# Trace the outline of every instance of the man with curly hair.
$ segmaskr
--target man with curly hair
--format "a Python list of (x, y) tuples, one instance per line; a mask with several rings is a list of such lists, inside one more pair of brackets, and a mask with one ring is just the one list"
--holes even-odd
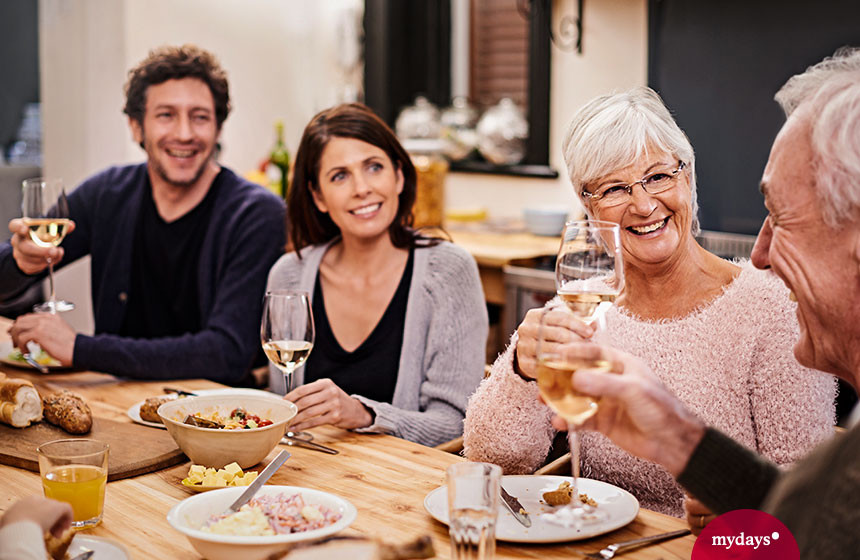
[(95, 335), (77, 334), (58, 314), (37, 313), (20, 316), (9, 331), (19, 349), (32, 340), (66, 366), (143, 379), (207, 378), (231, 385), (250, 382), (250, 371), (259, 350), (258, 331), (267, 272), (285, 247), (285, 203), (266, 190), (239, 177), (216, 161), (218, 137), (230, 110), (228, 77), (212, 54), (193, 45), (160, 47), (129, 72), (124, 110), (134, 139), (146, 151), (146, 163), (110, 168), (89, 178), (67, 196), (74, 226), (59, 248), (43, 248), (30, 241), (26, 225), (19, 219), (10, 221), (11, 241), (0, 246), (0, 300), (12, 297), (44, 277), (49, 258), (60, 267), (90, 254)]

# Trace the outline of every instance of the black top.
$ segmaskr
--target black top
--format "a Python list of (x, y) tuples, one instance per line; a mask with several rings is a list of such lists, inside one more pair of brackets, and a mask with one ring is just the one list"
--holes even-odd
[(312, 305), (316, 332), (314, 348), (305, 366), (304, 382), (308, 383), (323, 378), (330, 378), (349, 395), (356, 394), (380, 402), (392, 403), (397, 378), (405, 323), (405, 316), (412, 274), (414, 250), (410, 250), (407, 264), (395, 293), (379, 322), (368, 337), (352, 352), (345, 351), (335, 337), (327, 318), (319, 273), (316, 278)]
[(159, 214), (152, 195), (151, 183), (147, 180), (134, 237), (132, 257), (132, 275), (125, 318), (119, 335), (137, 338), (153, 338), (174, 336), (201, 331), (198, 283), (199, 259), (203, 242), (210, 224), (210, 216), (223, 175), (223, 170), (216, 177), (203, 200), (194, 208), (176, 220), (167, 223)]

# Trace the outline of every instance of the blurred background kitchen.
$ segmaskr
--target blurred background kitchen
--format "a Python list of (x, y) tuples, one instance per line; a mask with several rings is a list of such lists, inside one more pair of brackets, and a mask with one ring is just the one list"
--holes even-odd
[[(455, 241), (467, 247), (478, 260), (494, 327), (488, 342), (488, 359), (500, 349), (527, 308), (540, 304), (553, 290), (551, 265), (563, 219), (581, 214), (565, 172), (560, 146), (568, 120), (578, 107), (598, 94), (649, 84), (662, 95), (696, 148), (701, 222), (706, 246), (721, 255), (746, 256), (765, 212), (757, 186), (772, 141), (784, 118), (771, 96), (786, 79), (843, 45), (860, 45), (860, 4), (854, 0), (696, 0), (227, 0), (3, 0), (0, 11), (0, 240), (9, 238), (4, 224), (20, 214), (20, 181), (41, 174), (62, 177), (70, 189), (99, 168), (141, 160), (144, 154), (131, 139), (122, 109), (126, 70), (157, 45), (195, 43), (216, 54), (229, 75), (233, 110), (222, 131), (220, 162), (277, 189), (277, 168), (266, 164), (276, 142), (275, 123), (282, 123), (285, 148), (292, 156), (305, 123), (319, 110), (339, 102), (357, 100), (367, 103), (395, 128), (424, 171), (417, 213), (423, 225), (444, 225)], [(84, 332), (92, 332), (87, 259), (58, 274), (58, 295), (79, 304), (68, 320)], [(0, 313), (9, 314), (10, 302), (0, 302)]]

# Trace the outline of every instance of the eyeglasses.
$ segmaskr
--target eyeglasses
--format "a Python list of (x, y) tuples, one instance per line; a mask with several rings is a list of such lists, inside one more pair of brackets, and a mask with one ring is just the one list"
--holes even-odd
[(678, 175), (686, 166), (686, 162), (678, 161), (678, 167), (671, 171), (656, 171), (631, 184), (609, 184), (600, 187), (593, 192), (583, 190), (581, 196), (605, 207), (617, 206), (628, 202), (632, 196), (633, 187), (638, 184), (649, 194), (659, 194), (672, 188), (677, 182)]

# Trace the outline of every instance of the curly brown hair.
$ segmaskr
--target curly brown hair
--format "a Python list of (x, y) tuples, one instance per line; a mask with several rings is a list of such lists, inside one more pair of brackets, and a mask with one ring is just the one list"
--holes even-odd
[(142, 125), (145, 112), (147, 90), (149, 86), (160, 84), (172, 79), (196, 78), (208, 85), (214, 101), (216, 122), (219, 130), (230, 112), (229, 88), (226, 74), (213, 54), (194, 45), (188, 44), (180, 46), (164, 46), (151, 50), (146, 58), (129, 71), (125, 87), (126, 101), (123, 112)]

